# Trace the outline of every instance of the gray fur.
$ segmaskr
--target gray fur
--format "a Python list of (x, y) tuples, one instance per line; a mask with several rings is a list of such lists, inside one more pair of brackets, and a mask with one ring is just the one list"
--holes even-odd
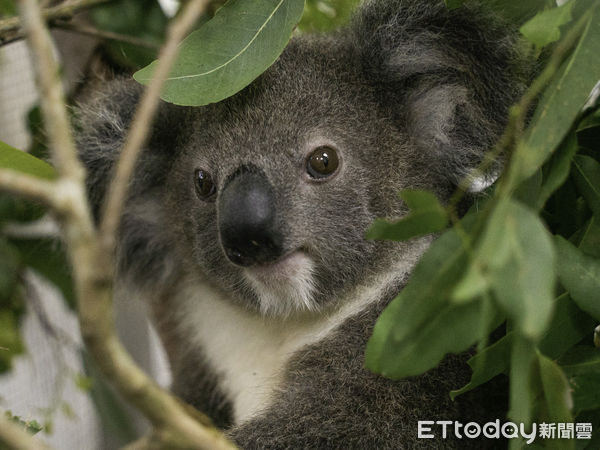
[[(349, 28), (332, 36), (295, 37), (275, 64), (246, 89), (226, 101), (200, 108), (185, 108), (163, 103), (134, 178), (121, 227), (119, 254), (119, 280), (149, 297), (174, 373), (174, 390), (223, 426), (233, 423), (236, 404), (207, 348), (191, 343), (193, 331), (181, 314), (183, 286), (204, 286), (248, 316), (283, 323), (332, 316), (353, 298), (358, 286), (369, 286), (387, 270), (420, 251), (416, 241), (397, 243), (364, 240), (365, 231), (376, 217), (401, 217), (406, 211), (396, 192), (406, 188), (426, 188), (446, 201), (458, 182), (494, 143), (505, 124), (508, 106), (515, 101), (525, 85), (528, 67), (518, 49), (516, 33), (492, 15), (473, 5), (450, 12), (437, 0), (374, 0), (366, 2)], [(267, 409), (228, 429), (229, 435), (244, 448), (410, 448), (442, 444), (416, 440), (417, 420), (501, 418), (498, 411), (484, 407), (490, 393), (475, 393), (450, 403), (447, 392), (469, 378), (463, 356), (449, 356), (440, 367), (420, 377), (392, 383), (363, 369), (363, 349), (378, 314), (405, 283), (405, 272), (389, 279), (379, 299), (371, 301), (328, 333), (296, 350), (282, 366), (282, 381), (271, 391)], [(217, 223), (220, 195), (229, 179), (249, 165), (264, 173), (275, 193), (276, 229), (283, 234), (284, 254), (298, 249), (311, 260), (312, 301), (318, 311), (308, 311), (286, 298), (273, 305), (247, 277), (247, 269), (230, 263), (221, 247)], [(133, 81), (116, 80), (79, 108), (81, 157), (89, 169), (89, 191), (96, 213), (100, 210), (107, 181), (141, 90)], [(307, 179), (305, 158), (313, 148), (326, 144), (338, 149), (342, 165), (336, 177), (321, 183)], [(209, 171), (217, 184), (217, 195), (206, 202), (197, 198), (192, 177), (197, 167)], [(499, 444), (443, 441), (446, 448)]]

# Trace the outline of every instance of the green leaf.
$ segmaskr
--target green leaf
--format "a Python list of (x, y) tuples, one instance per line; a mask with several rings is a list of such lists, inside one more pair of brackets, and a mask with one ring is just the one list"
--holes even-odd
[[(485, 5), (493, 10), (499, 15), (516, 24), (520, 24), (522, 23), (534, 14), (548, 6), (553, 5), (552, 0), (530, 0), (526, 1), (516, 0), (485, 0)], [(461, 6), (465, 3), (465, 0), (445, 0), (446, 5), (450, 10), (455, 9)]]
[(461, 7), (464, 3), (465, 0), (445, 0), (445, 3), (448, 9), (450, 10), (455, 9)]
[(10, 369), (13, 357), (23, 352), (23, 345), (20, 336), (19, 331), (17, 314), (13, 311), (4, 309), (0, 309), (0, 373)]
[(573, 394), (574, 408), (577, 412), (587, 410), (591, 410), (600, 408), (600, 375), (597, 373), (592, 374), (578, 375), (570, 378), (570, 382), (573, 389)]
[(582, 235), (578, 247), (586, 254), (600, 259), (600, 222), (594, 215), (582, 230)]
[(515, 190), (513, 194), (513, 198), (523, 204), (530, 207), (535, 208), (541, 193), (543, 178), (543, 174), (541, 170), (537, 170), (534, 174), (522, 182)]
[[(119, 0), (94, 7), (90, 13), (93, 22), (101, 30), (127, 35), (143, 40), (158, 47), (163, 42), (168, 20), (159, 4), (156, 0)], [(148, 48), (118, 41), (109, 40), (102, 43), (103, 49), (113, 61), (121, 66), (136, 70), (149, 64), (157, 57), (157, 49)]]
[(560, 365), (569, 378), (570, 383), (573, 387), (573, 399), (575, 403), (575, 410), (578, 411), (600, 408), (600, 349), (590, 346), (580, 345), (572, 349), (559, 360)]
[(493, 344), (487, 347), (468, 360), (468, 364), (473, 371), (471, 379), (468, 384), (457, 390), (451, 391), (450, 396), (452, 400), (462, 394), (472, 390), (495, 377), (505, 372), (509, 366), (509, 362), (511, 351), (514, 332), (511, 332)]
[(592, 424), (592, 440), (582, 439), (576, 441), (576, 450), (597, 450), (600, 446), (600, 409), (596, 409), (591, 411), (584, 411), (577, 414), (576, 419), (576, 423), (587, 423)]
[(577, 132), (583, 131), (592, 128), (600, 128), (600, 109), (596, 109), (595, 111), (587, 116), (579, 123), (577, 128)]
[(11, 297), (17, 284), (18, 276), (20, 272), (22, 262), (18, 250), (4, 239), (0, 236), (0, 306), (3, 306), (5, 300)]
[(600, 377), (600, 349), (590, 346), (579, 345), (581, 346), (575, 346), (562, 356), (558, 361), (566, 375), (570, 377), (573, 376), (587, 374), (596, 374)]
[(3, 16), (7, 16), (16, 15), (17, 12), (16, 7), (14, 0), (0, 0), (0, 17)]
[(514, 321), (519, 331), (530, 338), (537, 339), (544, 331), (551, 317), (554, 294), (554, 252), (550, 236), (538, 217), (528, 208), (512, 200), (507, 200), (499, 204), (491, 215), (487, 228), (484, 233), (476, 258), (480, 266), (486, 268), (485, 274), (499, 304)]
[(127, 413), (121, 400), (115, 395), (115, 391), (109, 385), (104, 376), (97, 367), (94, 361), (84, 349), (81, 356), (85, 371), (92, 381), (89, 393), (103, 425), (112, 437), (125, 443), (133, 441), (138, 435)]
[(542, 384), (544, 409), (548, 412), (548, 421), (554, 423), (569, 423), (573, 421), (571, 410), (573, 402), (571, 395), (569, 383), (565, 375), (559, 366), (552, 360), (538, 353), (539, 374)]
[(45, 211), (44, 206), (37, 202), (26, 200), (7, 194), (0, 194), (0, 225), (4, 222), (29, 222), (41, 218)]
[(26, 421), (20, 417), (12, 414), (11, 411), (5, 411), (4, 414), (5, 418), (9, 420), (14, 423), (18, 424), (20, 426), (28, 432), (33, 435), (43, 430), (43, 428), (36, 420)]
[(465, 304), (454, 304), (450, 302), (449, 295), (466, 262), (466, 255), (457, 232), (453, 229), (448, 231), (435, 241), (416, 266), (407, 285), (382, 313), (375, 326), (374, 332), (367, 345), (366, 354), (366, 366), (371, 370), (390, 378), (397, 379), (422, 373), (438, 364), (447, 353), (457, 353), (465, 350), (481, 336), (482, 302), (473, 302)]
[(447, 226), (448, 220), (446, 212), (434, 194), (426, 191), (418, 190), (404, 190), (399, 194), (402, 199), (410, 209), (410, 213), (405, 217), (395, 222), (390, 223), (384, 220), (377, 219), (367, 233), (367, 239), (385, 239), (399, 241), (406, 240), (416, 236), (424, 235), (443, 230)]
[(537, 198), (537, 209), (541, 209), (549, 198), (566, 180), (570, 172), (571, 162), (578, 149), (576, 133), (570, 133), (562, 143), (560, 147), (552, 156), (548, 162), (540, 192)]
[(574, 169), (573, 175), (578, 189), (586, 200), (589, 206), (597, 217), (600, 217), (600, 164), (591, 157), (583, 155), (576, 155), (573, 161)]
[(32, 156), (27, 153), (16, 149), (0, 141), (0, 168), (5, 168), (14, 170), (41, 178), (52, 179), (56, 177), (56, 173), (52, 166), (41, 160)]
[(536, 361), (535, 356), (535, 347), (531, 341), (519, 334), (515, 334), (512, 340), (512, 349), (510, 359), (510, 378), (509, 409), (508, 416), (515, 422), (528, 423), (531, 418), (531, 411), (533, 399), (533, 394), (530, 385), (530, 378)]
[(565, 137), (571, 128), (574, 121), (589, 97), (590, 93), (600, 77), (600, 8), (595, 8), (582, 34), (577, 46), (570, 57), (563, 64), (557, 75), (546, 90), (532, 119), (526, 139), (519, 144), (515, 152), (512, 163), (516, 171), (515, 182), (517, 183), (528, 178), (544, 163)]
[[(553, 317), (539, 343), (539, 348), (544, 355), (554, 359), (560, 357), (583, 338), (593, 332), (595, 322), (586, 314), (579, 309), (566, 294), (556, 299)], [(506, 372), (509, 364), (512, 341), (516, 332), (512, 331), (493, 344), (480, 351), (467, 362), (473, 371), (470, 382), (460, 389), (451, 392), (451, 399), (471, 390), (500, 374)]]
[(305, 4), (304, 11), (301, 21), (298, 25), (298, 29), (303, 32), (323, 32), (333, 30), (348, 22), (353, 12), (360, 0), (307, 0)]
[(521, 24), (530, 18), (535, 14), (549, 7), (555, 6), (555, 0), (530, 0), (526, 1), (514, 0), (485, 0), (485, 5), (490, 7), (499, 15), (516, 24)]
[(18, 239), (12, 239), (11, 242), (19, 251), (24, 264), (36, 271), (55, 285), (62, 293), (69, 306), (74, 307), (75, 303), (74, 285), (70, 270), (70, 266), (62, 245), (58, 240), (48, 239), (36, 239), (32, 240)]
[(93, 388), (94, 384), (94, 380), (91, 378), (82, 374), (76, 374), (74, 381), (75, 381), (75, 385), (81, 390), (86, 392), (91, 390)]
[[(181, 105), (198, 106), (219, 101), (236, 93), (248, 85), (274, 62), (283, 50), (289, 39), (293, 29), (300, 19), (304, 8), (304, 0), (256, 0), (251, 2), (242, 0), (231, 0), (219, 10), (212, 19), (185, 39), (180, 46), (180, 53), (166, 82), (162, 96), (164, 100)], [(134, 74), (134, 79), (143, 84), (148, 84), (156, 67), (157, 61)]]
[(555, 236), (555, 242), (558, 258), (557, 272), (561, 283), (569, 292), (572, 298), (581, 309), (585, 311), (598, 320), (600, 320), (600, 260), (585, 254), (563, 238), (559, 236)]
[(531, 42), (535, 44), (539, 49), (557, 40), (561, 37), (560, 27), (572, 20), (572, 9), (575, 2), (571, 1), (559, 7), (556, 7), (539, 13), (523, 25), (520, 29), (521, 33)]
[(538, 345), (541, 352), (546, 356), (553, 359), (559, 358), (585, 337), (592, 334), (595, 326), (595, 321), (588, 315), (579, 309), (578, 307), (567, 294), (563, 294), (557, 300), (555, 306), (555, 312), (551, 322)]

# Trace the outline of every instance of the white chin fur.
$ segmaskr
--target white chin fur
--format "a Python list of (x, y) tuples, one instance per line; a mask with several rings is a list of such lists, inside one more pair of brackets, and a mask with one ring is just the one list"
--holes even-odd
[(314, 311), (318, 308), (314, 298), (315, 285), (313, 276), (314, 268), (314, 261), (301, 251), (297, 251), (272, 264), (247, 268), (245, 272), (245, 279), (259, 299), (261, 313), (270, 316), (287, 316), (296, 312)]

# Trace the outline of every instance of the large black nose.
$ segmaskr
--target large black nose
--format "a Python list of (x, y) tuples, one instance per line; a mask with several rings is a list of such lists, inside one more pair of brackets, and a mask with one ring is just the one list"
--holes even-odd
[(276, 215), (273, 189), (263, 172), (256, 169), (245, 169), (238, 172), (226, 185), (220, 197), (218, 207), (218, 224), (221, 242), (227, 256), (233, 263), (244, 266), (273, 261), (282, 255), (282, 234), (276, 230)]

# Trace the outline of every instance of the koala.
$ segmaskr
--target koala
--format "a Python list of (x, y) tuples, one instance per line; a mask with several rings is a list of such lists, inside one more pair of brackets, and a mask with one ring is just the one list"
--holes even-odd
[[(508, 110), (525, 88), (530, 71), (515, 30), (476, 3), (449, 11), (441, 0), (374, 0), (363, 3), (348, 27), (334, 34), (294, 37), (278, 60), (247, 88), (226, 100), (202, 107), (182, 107), (163, 102), (133, 178), (120, 226), (117, 277), (120, 295), (143, 297), (151, 306), (156, 325), (168, 355), (173, 376), (172, 391), (209, 416), (242, 448), (411, 448), (420, 447), (471, 448), (497, 447), (499, 442), (448, 438), (437, 441), (417, 439), (418, 420), (491, 420), (505, 417), (503, 390), (490, 385), (450, 401), (448, 392), (466, 383), (470, 376), (465, 355), (448, 355), (438, 367), (422, 375), (398, 381), (386, 379), (364, 369), (364, 350), (378, 315), (406, 284), (412, 269), (432, 240), (431, 235), (402, 242), (366, 240), (365, 232), (376, 218), (400, 219), (408, 210), (396, 193), (407, 188), (428, 189), (445, 203), (459, 182), (493, 145), (505, 126)], [(101, 210), (104, 194), (142, 89), (132, 80), (121, 78), (108, 83), (78, 108), (80, 153), (88, 171), (89, 196), (96, 214)]]

